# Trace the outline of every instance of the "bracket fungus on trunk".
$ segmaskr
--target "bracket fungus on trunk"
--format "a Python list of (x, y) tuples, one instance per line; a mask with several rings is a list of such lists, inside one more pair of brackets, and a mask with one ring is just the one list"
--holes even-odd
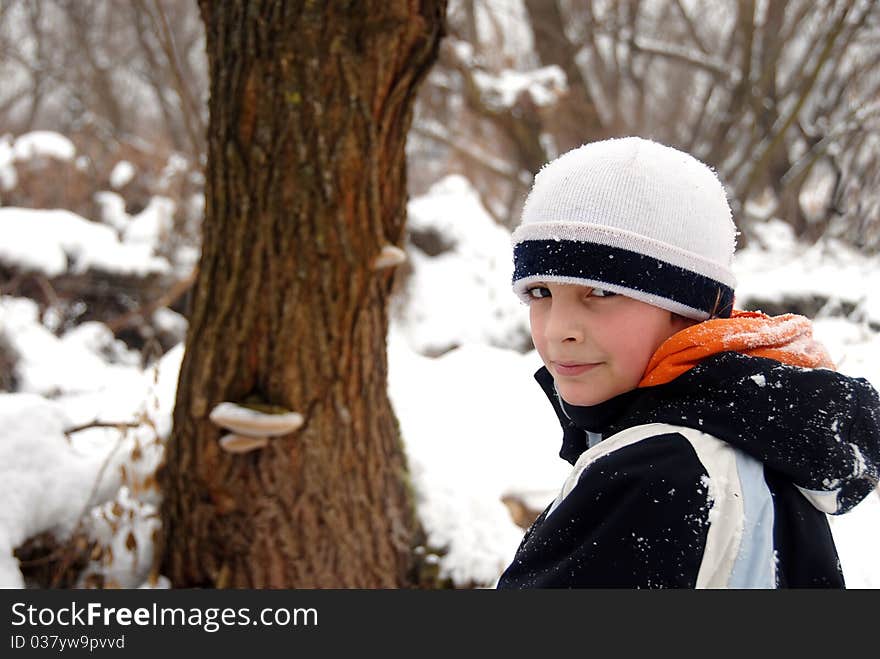
[(398, 247), (390, 244), (386, 244), (372, 263), (372, 270), (378, 270), (399, 265), (407, 260), (407, 256), (405, 251)]
[(227, 434), (220, 438), (219, 443), (222, 449), (231, 453), (240, 454), (263, 448), (268, 445), (269, 437), (252, 437), (235, 434)]
[(222, 402), (215, 406), (209, 416), (211, 422), (231, 432), (220, 439), (221, 447), (230, 452), (241, 453), (265, 447), (269, 438), (285, 435), (300, 428), (304, 422), (303, 415), (278, 406), (255, 403), (244, 403)]

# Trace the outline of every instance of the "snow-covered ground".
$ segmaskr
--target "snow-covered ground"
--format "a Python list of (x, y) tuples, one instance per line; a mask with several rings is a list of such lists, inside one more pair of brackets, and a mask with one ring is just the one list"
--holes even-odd
[[(423, 231), (435, 230), (448, 239), (449, 250), (432, 257), (408, 245), (414, 271), (395, 311), (388, 338), (389, 394), (398, 415), (430, 548), (439, 552), (441, 573), (460, 584), (492, 585), (512, 556), (523, 534), (501, 499), (512, 496), (539, 510), (554, 497), (571, 467), (557, 456), (561, 437), (558, 421), (532, 374), (541, 366), (537, 353), (516, 351), (528, 337), (527, 310), (508, 289), (511, 270), (509, 233), (493, 224), (466, 180), (453, 176), (438, 183), (427, 196), (410, 201), (411, 228)], [(169, 430), (183, 345), (173, 348), (155, 366), (142, 371), (138, 358), (101, 323), (86, 323), (58, 336), (44, 326), (32, 301), (0, 295), (0, 332), (21, 356), (17, 369), (18, 393), (0, 394), (0, 537), (0, 587), (25, 586), (12, 550), (28, 538), (45, 530), (63, 534), (78, 529), (112, 550), (96, 558), (86, 571), (128, 588), (143, 585), (149, 573), (159, 497), (151, 478)], [(880, 333), (870, 328), (880, 323), (880, 268), (873, 262), (839, 246), (802, 253), (778, 223), (767, 224), (771, 253), (755, 247), (737, 256), (738, 297), (778, 301), (788, 296), (817, 293), (857, 305), (850, 319), (823, 316), (815, 324), (815, 331), (844, 374), (865, 377), (880, 387)], [(66, 255), (66, 268), (82, 267), (82, 259), (109, 268), (133, 265), (124, 250), (150, 242), (167, 211), (160, 200), (147, 209), (139, 222), (111, 210), (115, 193), (105, 191), (105, 224), (122, 233), (122, 241), (101, 239), (99, 252), (79, 219), (53, 211), (4, 210), (0, 260), (52, 273), (63, 265), (58, 253)], [(873, 494), (852, 512), (831, 521), (849, 587), (880, 587), (880, 497)], [(23, 221), (66, 223), (63, 230), (52, 231), (51, 250), (32, 241), (33, 226), (19, 226)], [(93, 428), (66, 435), (64, 430), (94, 421), (139, 423), (134, 428)], [(147, 264), (154, 255), (143, 253), (139, 262)], [(132, 174), (123, 166), (116, 179)]]

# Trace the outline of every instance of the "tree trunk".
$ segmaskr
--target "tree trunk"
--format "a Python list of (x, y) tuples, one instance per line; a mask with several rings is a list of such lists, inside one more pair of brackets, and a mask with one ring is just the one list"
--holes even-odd
[[(403, 243), (406, 206), (405, 145), (416, 88), (435, 59), (445, 16), (445, 0), (331, 2), (201, 0), (210, 72), (210, 117), (202, 252), (165, 465), (160, 474), (164, 548), (160, 569), (176, 587), (402, 587), (413, 585), (413, 546), (421, 540), (398, 425), (386, 393), (387, 304), (394, 268), (373, 269), (373, 262), (384, 246)], [(306, 419), (300, 430), (270, 441), (267, 447), (245, 454), (226, 453), (217, 443), (223, 432), (207, 418), (216, 403), (255, 400), (300, 412)]]

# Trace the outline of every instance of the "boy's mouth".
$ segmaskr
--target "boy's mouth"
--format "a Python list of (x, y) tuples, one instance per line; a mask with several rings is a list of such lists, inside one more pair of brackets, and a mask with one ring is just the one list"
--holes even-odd
[(602, 363), (589, 363), (567, 362), (558, 362), (554, 361), (551, 362), (553, 369), (557, 374), (565, 376), (574, 376), (585, 372), (601, 364)]

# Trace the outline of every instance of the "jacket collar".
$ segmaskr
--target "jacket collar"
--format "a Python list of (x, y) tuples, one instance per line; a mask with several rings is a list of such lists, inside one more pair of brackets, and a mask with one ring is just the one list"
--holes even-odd
[(576, 406), (565, 401), (559, 394), (553, 377), (546, 367), (544, 365), (533, 375), (550, 401), (563, 429), (563, 441), (559, 456), (573, 465), (588, 446), (587, 431), (604, 435), (610, 424), (621, 416), (639, 394), (639, 389), (627, 392), (594, 406)]
[(733, 352), (718, 352), (667, 383), (641, 387), (596, 406), (579, 408), (563, 402), (556, 391), (552, 375), (543, 366), (534, 376), (551, 403), (564, 431), (560, 457), (573, 464), (588, 446), (585, 430), (598, 427), (606, 437), (630, 427), (651, 423), (664, 423), (689, 427), (714, 435), (762, 462), (804, 489), (836, 494), (837, 512), (848, 510), (875, 488), (880, 467), (880, 401), (876, 390), (863, 378), (851, 378), (825, 368), (801, 368), (770, 359)]

